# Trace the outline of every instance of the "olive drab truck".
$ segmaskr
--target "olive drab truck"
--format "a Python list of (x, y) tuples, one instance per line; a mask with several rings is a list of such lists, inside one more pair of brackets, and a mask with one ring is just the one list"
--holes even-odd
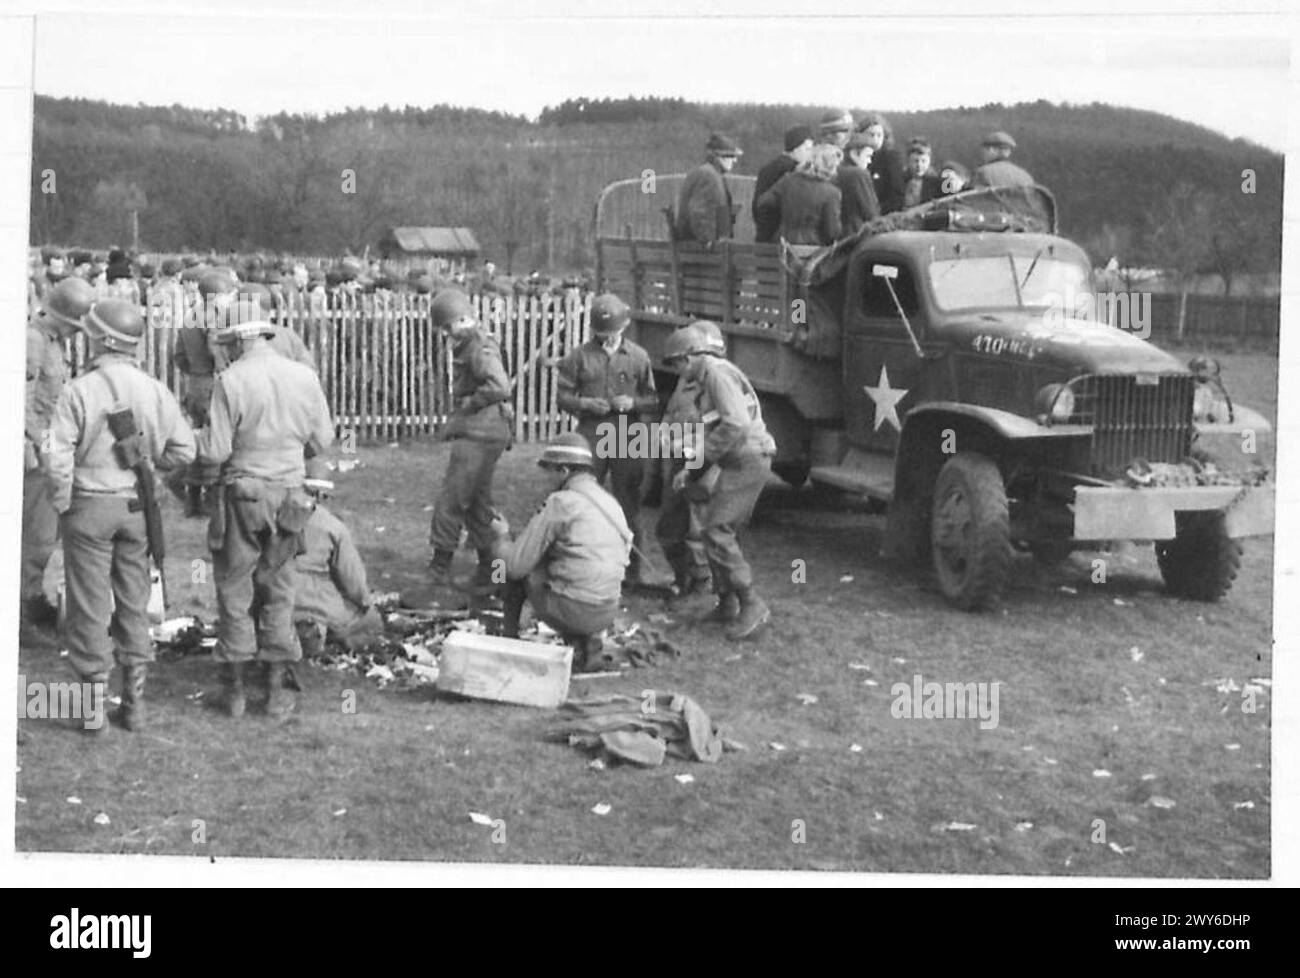
[(617, 293), (634, 308), (632, 334), (658, 364), (669, 332), (694, 319), (715, 320), (726, 335), (728, 354), (759, 391), (765, 419), (778, 445), (773, 471), (796, 487), (809, 479), (887, 504), (885, 555), (931, 566), (943, 595), (961, 609), (980, 610), (997, 604), (1018, 549), (1048, 561), (1122, 540), (1152, 541), (1168, 592), (1188, 599), (1217, 600), (1229, 591), (1242, 561), (1242, 538), (1273, 532), (1272, 429), (1264, 417), (1234, 400), (1210, 358), (1185, 363), (1139, 336), (1124, 296), (1096, 297), (1088, 255), (1057, 232), (1056, 201), (1043, 187), (975, 189), (877, 219), (852, 238), (815, 250), (754, 243), (749, 211), (754, 178), (727, 176), (737, 216), (735, 238), (709, 246), (670, 240), (671, 207), (679, 177), (658, 177), (650, 193), (644, 181), (622, 181), (605, 188), (596, 206), (597, 287)]

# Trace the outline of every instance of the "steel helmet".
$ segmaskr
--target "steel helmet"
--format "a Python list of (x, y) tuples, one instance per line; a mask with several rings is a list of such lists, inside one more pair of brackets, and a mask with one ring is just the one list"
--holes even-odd
[(667, 339), (664, 346), (663, 362), (668, 365), (674, 360), (690, 355), (704, 353), (718, 353), (718, 348), (703, 327), (698, 323), (692, 323), (674, 331)]
[(434, 329), (444, 329), (449, 327), (455, 322), (465, 317), (473, 317), (474, 313), (468, 296), (459, 289), (445, 288), (437, 293), (432, 300), (430, 309)]
[(41, 302), (45, 314), (64, 326), (73, 327), (80, 327), (83, 319), (93, 306), (97, 297), (95, 289), (84, 279), (76, 277), (62, 280), (50, 290)]
[(128, 300), (116, 299), (105, 299), (94, 303), (85, 318), (85, 328), (90, 341), (115, 352), (134, 353), (145, 331), (145, 322), (136, 304)]
[(538, 464), (544, 467), (577, 466), (593, 466), (594, 458), (589, 441), (583, 435), (572, 432), (557, 437), (547, 445)]
[(220, 295), (236, 291), (240, 286), (232, 271), (225, 268), (218, 267), (216, 268), (208, 268), (198, 279), (198, 291), (204, 296)]
[(617, 296), (611, 293), (606, 293), (595, 297), (592, 301), (590, 315), (591, 329), (598, 335), (605, 335), (626, 328), (630, 322), (630, 314), (628, 306)]
[(725, 355), (725, 341), (721, 330), (717, 324), (711, 321), (697, 320), (693, 325), (702, 332), (712, 348), (712, 352), (716, 352), (720, 355)]

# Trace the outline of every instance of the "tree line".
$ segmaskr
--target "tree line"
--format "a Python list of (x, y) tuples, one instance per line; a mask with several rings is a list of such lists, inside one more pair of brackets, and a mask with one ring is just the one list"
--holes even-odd
[[(781, 148), (782, 133), (791, 124), (817, 121), (825, 106), (707, 104), (660, 98), (572, 99), (543, 111), (536, 119), (456, 106), (351, 109), (323, 116), (286, 113), (250, 120), (232, 110), (120, 104), (36, 96), (32, 183), (31, 241), (100, 246), (131, 243), (132, 215), (139, 221), (140, 247), (150, 250), (275, 250), (311, 254), (359, 252), (392, 225), (470, 226), (501, 269), (520, 273), (536, 267), (560, 274), (592, 264), (591, 208), (602, 187), (615, 179), (684, 171), (699, 162), (709, 131), (724, 130), (746, 149), (737, 172), (753, 173)], [(1161, 114), (1102, 105), (1064, 106), (1043, 101), (890, 115), (899, 147), (916, 134), (933, 143), (935, 163), (951, 158), (974, 166), (983, 134), (993, 128), (1011, 130), (1019, 143), (1015, 158), (1058, 197), (1063, 233), (1084, 245), (1099, 265), (1114, 257), (1123, 265), (1174, 266), (1223, 274), (1227, 280), (1280, 267), (1282, 155)]]

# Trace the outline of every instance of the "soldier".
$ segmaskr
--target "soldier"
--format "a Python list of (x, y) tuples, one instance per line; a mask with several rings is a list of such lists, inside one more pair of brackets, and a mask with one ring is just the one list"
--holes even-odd
[[(199, 429), (207, 426), (219, 355), (211, 341), (212, 334), (235, 296), (238, 285), (233, 273), (224, 268), (212, 268), (188, 276), (188, 281), (193, 282), (194, 298), (184, 310), (173, 349), (173, 363), (182, 374), (182, 406), (193, 425)], [(176, 482), (183, 487), (187, 517), (198, 518), (211, 513), (211, 491), (204, 506), (204, 489), (215, 484), (218, 470), (199, 459), (184, 473), (176, 473)]]
[(481, 586), (491, 582), (491, 522), (495, 516), (492, 483), (496, 464), (512, 438), (512, 414), (506, 402), (511, 389), (496, 340), (480, 328), (466, 294), (451, 287), (436, 294), (429, 307), (433, 326), (450, 334), (455, 369), (452, 392), (453, 411), (439, 438), (453, 442), (445, 476), (432, 516), (429, 541), (435, 552), (430, 563), (431, 581), (436, 587), (451, 584), (451, 565), (459, 544), (462, 527), (466, 528), (479, 560), (474, 583)]
[(1013, 151), (1016, 147), (1016, 141), (1004, 131), (996, 131), (988, 135), (982, 143), (983, 164), (975, 169), (971, 182), (971, 187), (1017, 187), (1034, 185), (1033, 177), (1025, 170), (1010, 160)]
[(226, 309), (226, 325), (216, 334), (217, 342), (233, 346), (233, 362), (215, 381), (208, 429), (199, 435), (199, 460), (220, 468), (220, 481), (208, 538), (213, 555), (219, 617), (215, 660), (219, 663), (226, 711), (237, 719), (245, 710), (244, 664), (254, 660), (267, 664), (268, 714), (281, 719), (294, 709), (294, 697), (284, 686), (286, 665), (302, 657), (293, 625), (294, 588), (293, 563), (312, 504), (303, 487), (305, 475), (304, 449), (317, 456), (333, 442), (333, 425), (318, 377), (307, 367), (278, 355), (269, 344), (275, 329), (260, 318), (260, 305), (245, 300)]
[[(698, 402), (700, 391), (699, 384), (680, 376), (663, 414), (661, 433), (666, 443), (671, 436), (670, 432), (677, 431), (682, 435), (675, 444), (663, 444), (662, 451), (664, 472), (663, 483), (670, 487), (664, 498), (656, 529), (661, 548), (674, 573), (673, 595), (669, 604), (679, 609), (696, 595), (710, 592), (711, 575), (703, 541), (702, 507), (688, 499), (684, 491), (671, 488), (674, 476), (685, 468), (684, 450), (689, 441), (685, 433), (696, 431), (703, 421)], [(696, 325), (704, 331), (709, 341), (724, 356), (725, 347), (721, 331), (713, 323), (701, 322)]]
[(590, 656), (601, 648), (599, 633), (611, 625), (619, 609), (620, 583), (629, 560), (632, 534), (615, 499), (602, 489), (592, 474), (593, 454), (587, 439), (575, 432), (557, 437), (544, 451), (539, 465), (553, 474), (555, 489), (515, 541), (506, 540), (504, 520), (494, 521), (493, 555), (503, 561), (507, 580), (504, 598), (504, 635), (518, 637), (520, 615), (525, 599), (531, 604), (538, 618), (554, 628), (575, 651), (574, 672), (586, 671)]
[(577, 418), (579, 431), (595, 449), (593, 474), (598, 484), (603, 484), (608, 473), (610, 491), (617, 500), (634, 535), (633, 557), (628, 569), (628, 585), (639, 586), (641, 573), (639, 514), (641, 485), (648, 448), (636, 453), (635, 444), (645, 445), (646, 433), (640, 415), (656, 411), (659, 405), (650, 358), (643, 348), (622, 336), (631, 320), (629, 308), (615, 295), (606, 293), (592, 299), (590, 315), (592, 338), (566, 355), (557, 367), (557, 405)]
[(735, 218), (732, 198), (724, 176), (730, 172), (743, 152), (732, 140), (718, 133), (712, 133), (706, 145), (706, 161), (688, 173), (681, 186), (677, 200), (674, 224), (674, 238), (680, 241), (693, 241), (711, 246), (716, 240), (732, 238)]
[[(195, 437), (169, 389), (140, 369), (135, 357), (146, 326), (137, 307), (126, 300), (97, 301), (84, 321), (91, 355), (90, 369), (65, 386), (55, 412), (48, 465), (54, 488), (54, 507), (61, 515), (67, 603), (66, 634), (69, 658), (81, 681), (106, 685), (115, 660), (123, 669), (121, 722), (128, 730), (140, 730), (145, 723), (144, 694), (148, 664), (154, 660), (147, 616), (150, 581), (146, 518), (138, 502), (137, 475), (130, 467), (134, 452), (161, 469), (184, 465), (195, 457)], [(137, 436), (118, 440), (111, 429), (108, 415), (129, 408)]]
[(95, 291), (85, 280), (73, 277), (53, 285), (41, 301), (41, 309), (27, 326), (25, 444), (21, 598), (23, 617), (34, 627), (51, 628), (57, 623), (57, 611), (43, 596), (43, 572), (59, 540), (59, 519), (53, 504), (53, 486), (48, 474), (41, 468), (40, 457), (49, 449), (48, 433), (58, 399), (69, 375), (62, 346), (76, 332), (95, 301)]
[(322, 503), (334, 488), (332, 481), (322, 477), (320, 459), (309, 463), (304, 487), (316, 502), (304, 530), (302, 549), (294, 560), (295, 584), (294, 616), (295, 626), (306, 657), (321, 653), (326, 637), (349, 645), (362, 644), (382, 633), (382, 621), (373, 607), (364, 564), (347, 526)]
[(664, 362), (686, 380), (700, 385), (697, 403), (708, 432), (698, 449), (699, 467), (678, 472), (672, 487), (702, 501), (703, 538), (719, 604), (704, 620), (710, 622), (729, 623), (727, 638), (735, 641), (749, 636), (770, 619), (770, 609), (754, 591), (752, 573), (740, 548), (736, 533), (748, 522), (771, 467), (776, 445), (764, 425), (757, 393), (740, 369), (722, 357), (703, 329), (696, 324), (669, 335), (665, 348)]

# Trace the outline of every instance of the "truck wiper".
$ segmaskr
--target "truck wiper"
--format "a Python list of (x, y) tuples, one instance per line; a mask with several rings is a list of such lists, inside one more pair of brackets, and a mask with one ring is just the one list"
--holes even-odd
[(1012, 283), (1015, 289), (1018, 308), (1019, 307), (1023, 308), (1024, 305), (1021, 285), (1018, 278), (1013, 256), (1009, 251), (1006, 255), (1010, 268)]
[(1036, 253), (1028, 269), (1025, 277), (1020, 283), (1020, 290), (1026, 285), (1033, 273), (1040, 258), (1046, 246), (1042, 246)]

